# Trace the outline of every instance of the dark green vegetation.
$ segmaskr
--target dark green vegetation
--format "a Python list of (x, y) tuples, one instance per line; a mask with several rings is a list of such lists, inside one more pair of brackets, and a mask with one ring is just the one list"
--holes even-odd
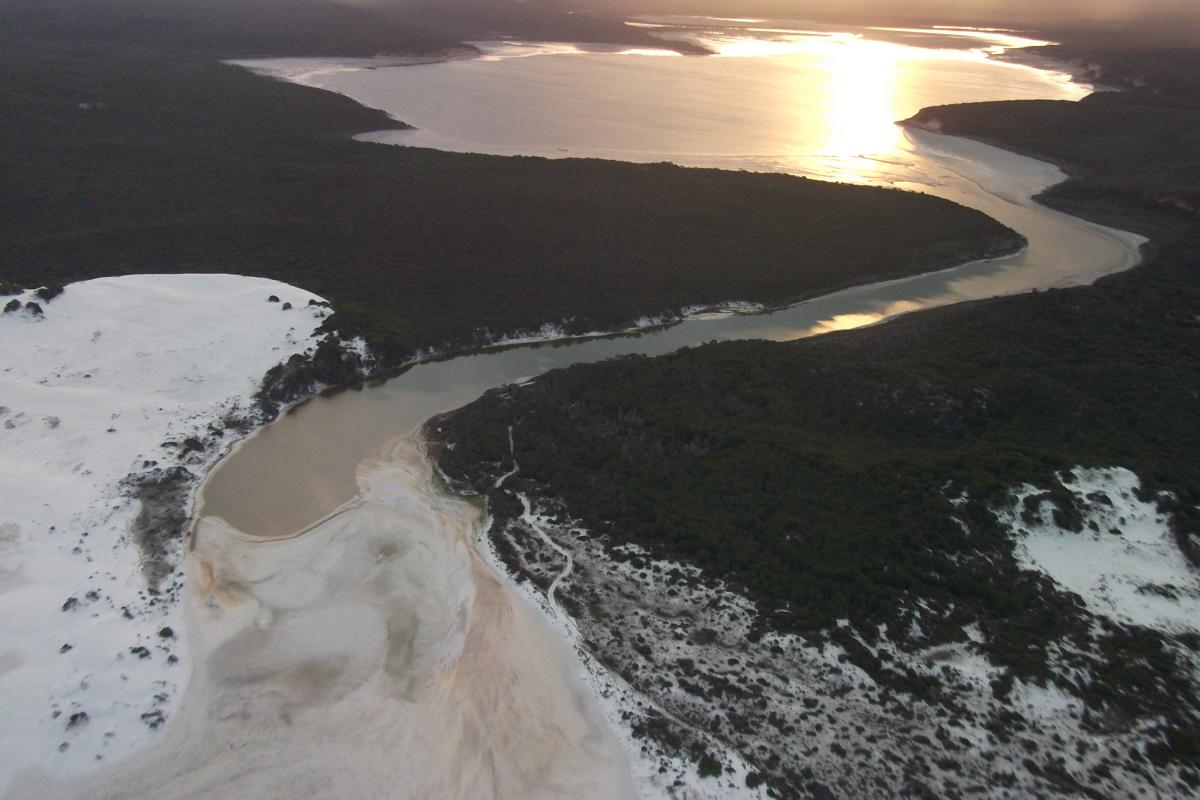
[(8, 33), (23, 40), (37, 39), (75, 46), (108, 46), (165, 49), (179, 56), (187, 53), (225, 55), (259, 54), (282, 55), (334, 55), (371, 56), (382, 53), (428, 52), (457, 45), (456, 38), (409, 21), (400, 21), (363, 6), (350, 6), (324, 0), (51, 0), (7, 0), (1, 13)]
[(1157, 49), (1080, 51), (1078, 47), (1058, 46), (1032, 49), (1052, 57), (1077, 60), (1089, 66), (1090, 79), (1121, 87), (1124, 91), (1096, 93), (1079, 102), (1059, 101), (1018, 101), (933, 107), (922, 110), (909, 122), (949, 133), (971, 136), (1061, 164), (1073, 180), (1053, 187), (1039, 199), (1054, 207), (1111, 224), (1139, 230), (1159, 241), (1175, 237), (1193, 223), (1200, 208), (1200, 51), (1193, 49)]
[[(1079, 465), (1126, 465), (1152, 484), (1176, 491), (1186, 507), (1200, 503), (1200, 439), (1195, 388), (1200, 388), (1200, 294), (1193, 279), (1200, 237), (1192, 236), (1159, 257), (1154, 266), (1083, 289), (978, 303), (907, 317), (880, 328), (830, 335), (799, 343), (738, 342), (709, 345), (654, 359), (631, 357), (554, 372), (523, 388), (506, 387), (442, 421), (446, 438), (459, 444), (439, 458), (451, 475), (473, 475), (480, 464), (509, 464), (507, 428), (512, 423), (520, 477), (563, 501), (587, 526), (638, 542), (652, 544), (741, 582), (789, 628), (816, 630), (846, 616), (868, 625), (895, 619), (899, 607), (917, 597), (937, 598), (1050, 635), (1061, 634), (1069, 621), (1034, 602), (1037, 586), (1002, 555), (1010, 548), (986, 506), (1023, 481), (1054, 485), (1053, 472)], [(957, 509), (952, 503), (965, 489), (976, 500)]]
[[(585, 11), (572, 11), (553, 1), (504, 2), (474, 0), (452, 3), (441, 0), (398, 0), (394, 2), (346, 4), (332, 0), (6, 0), (1, 11), (6, 29), (23, 38), (37, 38), (74, 44), (167, 49), (177, 56), (186, 53), (223, 56), (290, 55), (363, 56), (436, 53), (468, 50), (461, 41), (509, 36), (534, 39), (667, 46), (642, 29), (626, 26), (620, 17)], [(691, 53), (700, 50), (682, 43), (676, 48)]]
[[(0, 281), (34, 285), (137, 272), (229, 272), (277, 278), (323, 295), (339, 310), (329, 324), (345, 334), (363, 334), (388, 361), (401, 361), (419, 348), (474, 345), (493, 335), (564, 321), (573, 332), (616, 327), (692, 304), (742, 300), (779, 304), (848, 285), (934, 269), (1017, 248), (1020, 237), (980, 213), (932, 197), (881, 189), (835, 185), (789, 177), (598, 161), (473, 156), (354, 142), (347, 135), (399, 124), (337, 95), (266, 79), (216, 62), (213, 55), (118, 43), (73, 44), (92, 28), (61, 42), (32, 23), (5, 27), (0, 13), (0, 65), (9, 78), (0, 89), (0, 209)], [(225, 52), (225, 39), (215, 34), (209, 50)], [(859, 235), (869, 220), (873, 236)]]
[[(1087, 199), (1063, 204), (1108, 219), (1127, 212), (1129, 225), (1158, 235), (1158, 251), (1146, 265), (1088, 287), (992, 300), (911, 315), (883, 326), (792, 343), (742, 342), (710, 345), (659, 358), (627, 358), (550, 373), (532, 384), (501, 389), (439, 421), (439, 437), (456, 445), (437, 456), (447, 473), (490, 495), (499, 514), (512, 513), (512, 496), (489, 489), (488, 477), (509, 467), (508, 426), (521, 472), (504, 487), (556, 500), (591, 529), (694, 563), (748, 591), (776, 626), (813, 635), (846, 618), (869, 641), (880, 622), (902, 637), (912, 605), (921, 599), (944, 616), (935, 638), (960, 639), (962, 623), (979, 621), (989, 657), (1020, 677), (1044, 677), (1050, 640), (1086, 637), (1083, 612), (1041, 577), (1019, 570), (994, 510), (1007, 503), (1008, 490), (1026, 481), (1048, 488), (1066, 528), (1079, 521), (1054, 472), (1080, 466), (1123, 466), (1138, 472), (1149, 495), (1168, 489), (1180, 547), (1200, 565), (1192, 534), (1200, 533), (1200, 222), (1188, 198), (1197, 198), (1196, 150), (1179, 146), (1200, 129), (1187, 94), (1163, 98), (1149, 91), (1126, 99), (1057, 104), (1004, 103), (933, 109), (916, 119), (944, 121), (945, 128), (1068, 161), (1078, 177), (1051, 197)], [(1170, 648), (1197, 644), (1143, 631), (1105, 635), (1093, 684), (1067, 687), (1109, 711), (1170, 719), (1154, 758), (1200, 761), (1196, 690)], [(867, 654), (850, 651), (872, 675), (905, 685)]]

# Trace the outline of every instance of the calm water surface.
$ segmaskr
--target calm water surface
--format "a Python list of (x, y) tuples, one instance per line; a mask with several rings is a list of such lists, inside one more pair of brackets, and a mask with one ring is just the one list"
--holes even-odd
[(587, 51), (576, 45), (483, 43), (481, 58), (405, 68), (371, 68), (371, 62), (324, 62), (302, 59), (249, 62), (252, 67), (347, 95), (364, 104), (385, 110), (418, 130), (367, 135), (368, 140), (460, 151), (549, 156), (596, 156), (636, 161), (658, 160), (793, 172), (857, 182), (889, 183), (906, 178), (912, 153), (895, 123), (930, 105), (1004, 99), (1078, 99), (1089, 91), (1064, 74), (998, 61), (987, 56), (993, 34), (985, 40), (933, 35), (920, 38), (927, 43), (954, 45), (935, 49), (870, 38), (901, 35), (891, 31), (826, 32), (750, 26), (745, 28), (695, 29), (689, 38), (718, 52), (714, 57), (680, 56), (670, 51)]
[(634, 336), (590, 339), (473, 354), (415, 367), (392, 379), (310, 400), (253, 436), (217, 467), (203, 489), (197, 514), (220, 516), (243, 533), (277, 537), (304, 529), (356, 496), (356, 467), (432, 415), (465, 404), (488, 389), (564, 366), (630, 353), (654, 355), (712, 340), (751, 338), (785, 340), (867, 324), (907, 311), (1037, 288), (1083, 283), (1136, 264), (1140, 237), (1096, 226), (1037, 206), (1028, 197), (1063, 178), (1057, 168), (970, 141), (904, 130), (893, 123), (928, 105), (1023, 98), (1077, 99), (1087, 92), (1064, 74), (989, 59), (983, 51), (1016, 41), (1001, 34), (964, 34), (946, 30), (842, 32), (766, 23), (733, 26), (694, 20), (691, 28), (670, 27), (671, 35), (705, 43), (719, 55), (691, 58), (657, 51), (514, 43), (484, 44), (481, 58), (417, 66), (387, 66), (388, 61), (295, 59), (243, 62), (253, 69), (338, 92), (417, 126), (418, 130), (367, 134), (361, 139), (462, 151), (556, 157), (589, 156), (780, 172), (926, 191), (981, 210), (1025, 234), (1031, 245), (1015, 256), (837, 293), (770, 314), (697, 319)]

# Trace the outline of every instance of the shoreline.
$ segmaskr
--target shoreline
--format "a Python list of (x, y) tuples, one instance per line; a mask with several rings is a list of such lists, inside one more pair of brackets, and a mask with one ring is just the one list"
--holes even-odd
[[(306, 536), (268, 543), (250, 539), (208, 518), (197, 549), (187, 555), (189, 636), (193, 641), (197, 671), (176, 719), (151, 746), (117, 763), (72, 780), (22, 783), (16, 796), (189, 797), (219, 783), (225, 796), (256, 797), (313, 789), (321, 797), (390, 793), (405, 797), (474, 798), (487, 787), (498, 796), (549, 798), (557, 787), (574, 795), (622, 800), (630, 795), (623, 754), (596, 717), (565, 646), (535, 610), (490, 572), (469, 542), (481, 522), (479, 509), (468, 501), (440, 493), (419, 439), (409, 434), (392, 441), (387, 457), (362, 466), (363, 502), (343, 517), (328, 520)], [(229, 748), (250, 751), (263, 769), (246, 770), (242, 761), (225, 756)]]
[[(582, 338), (630, 335), (635, 336), (649, 328), (638, 328), (630, 331), (598, 332), (584, 336), (556, 337), (541, 339), (535, 338), (522, 341), (499, 342), (480, 348), (478, 352), (485, 352), (539, 344), (552, 345), (556, 342), (570, 341)], [(193, 496), (194, 510), (202, 507), (200, 497), (204, 485), (217, 470), (222, 461), (270, 425), (257, 426), (254, 431), (237, 442), (208, 469)], [(425, 359), (415, 360), (397, 368), (397, 371), (402, 372), (418, 364), (426, 363), (430, 360), (444, 360), (457, 358), (475, 351), (468, 350), (435, 355)], [(798, 305), (835, 295), (847, 289), (824, 293), (815, 297), (805, 298), (791, 305)], [(902, 281), (911, 276), (907, 276), (871, 284), (857, 284), (848, 288), (861, 289), (868, 285), (876, 285)], [(334, 513), (309, 528), (317, 527), (331, 521), (333, 517), (343, 512), (342, 506)], [(921, 275), (957, 269), (965, 265), (958, 264), (954, 266), (933, 270), (928, 273), (917, 273)], [(341, 391), (361, 384), (350, 384), (336, 387), (328, 387), (332, 390)], [(364, 383), (382, 379), (380, 375), (363, 378)], [(313, 395), (296, 402), (292, 407), (313, 400)], [(652, 327), (663, 323), (655, 323)], [(667, 325), (681, 320), (675, 320)], [(343, 509), (349, 511), (354, 509)]]
[[(928, 271), (860, 284), (852, 283), (777, 306), (764, 306), (737, 301), (722, 304), (691, 306), (653, 318), (644, 318), (646, 323), (610, 331), (598, 331), (575, 334), (549, 333), (499, 341), (479, 346), (444, 350), (416, 356), (399, 365), (364, 375), (350, 383), (326, 385), (282, 405), (276, 415), (232, 443), (202, 478), (192, 496), (185, 535), (193, 548), (197, 525), (203, 518), (222, 519), (217, 512), (205, 513), (205, 488), (224, 461), (233, 457), (278, 420), (312, 402), (357, 389), (367, 389), (399, 377), (415, 367), (452, 361), (460, 358), (528, 348), (554, 347), (596, 340), (635, 338), (661, 330), (669, 329), (692, 320), (720, 319), (732, 316), (763, 317), (852, 293), (898, 285), (915, 278), (926, 278), (983, 265), (1002, 262), (1020, 256), (1028, 246), (1023, 246), (1012, 253), (932, 268)], [(352, 508), (361, 499), (356, 495), (344, 499), (341, 503), (294, 531), (268, 534), (244, 533), (251, 539), (266, 542), (293, 539)], [(857, 326), (868, 327), (882, 324), (914, 311), (903, 311)], [(822, 335), (835, 331), (829, 330), (811, 334)], [(452, 410), (435, 411), (435, 416)], [(416, 425), (421, 428), (428, 419)], [(548, 322), (543, 328), (554, 327)]]
[[(561, 636), (570, 631), (570, 625), (539, 599), (539, 593), (534, 589), (515, 580), (508, 570), (497, 572), (495, 559), (488, 558), (489, 550), (480, 546), (489, 535), (486, 521), (480, 520), (471, 534), (472, 548), (483, 561), (491, 566), (491, 578), (503, 581), (508, 590), (518, 597), (533, 601), (544, 622)], [(606, 676), (611, 679), (606, 684), (597, 677), (596, 665), (591, 663), (587, 655), (577, 651), (579, 658), (583, 659), (580, 666), (584, 673), (593, 676), (587, 680), (593, 691), (599, 693), (591, 699), (605, 710), (613, 735), (628, 743), (632, 741), (630, 732), (618, 724), (623, 718), (619, 710), (614, 713), (614, 702), (619, 709), (622, 701), (614, 699), (612, 693), (606, 698), (603, 690), (610, 690), (613, 685), (620, 686), (617, 676)], [(346, 523), (349, 516), (361, 512), (361, 504), (352, 504), (338, 509), (336, 513), (327, 516), (323, 522), (310, 529), (310, 533), (319, 534), (322, 529)], [(436, 463), (429, 459), (424, 448), (420, 448), (428, 470), (423, 481), (434, 481), (428, 489), (436, 489)], [(578, 647), (578, 640), (566, 635), (563, 640), (572, 647)], [(470, 502), (468, 498), (453, 493), (448, 496), (453, 500)], [(688, 763), (686, 759), (678, 762), (681, 769)], [(296, 537), (293, 542), (301, 541), (306, 537)], [(491, 349), (508, 349), (501, 345)], [(414, 434), (410, 433), (401, 438), (407, 439)], [(630, 752), (629, 757), (636, 757), (636, 752)], [(428, 424), (427, 420), (420, 423), (421, 426)]]
[[(204, 512), (206, 486), (223, 462), (233, 457), (278, 420), (309, 403), (359, 389), (367, 389), (399, 377), (415, 367), (452, 361), (460, 358), (527, 348), (553, 347), (595, 340), (634, 338), (671, 328), (692, 320), (720, 319), (732, 316), (765, 317), (816, 302), (830, 300), (849, 293), (897, 285), (914, 278), (923, 278), (1012, 259), (1024, 253), (1027, 244), (1011, 253), (932, 268), (928, 271), (860, 284), (852, 283), (776, 306), (736, 301), (718, 304), (689, 306), (651, 318), (630, 327), (576, 334), (552, 332), (496, 341), (492, 343), (420, 354), (398, 365), (364, 375), (350, 383), (325, 385), (281, 405), (275, 415), (232, 443), (204, 475), (191, 495), (184, 534), (189, 543), (189, 548), (194, 548), (196, 529), (202, 518), (222, 519), (218, 514)], [(295, 538), (352, 508), (360, 498), (355, 494), (295, 531), (272, 534), (244, 534), (257, 541), (281, 541)], [(903, 311), (859, 326), (870, 327), (886, 323), (912, 311)], [(435, 416), (452, 410), (435, 411)], [(542, 328), (556, 328), (550, 322)], [(421, 428), (429, 419), (417, 424)], [(830, 330), (812, 334), (822, 335)]]
[(1098, 83), (1090, 77), (1089, 70), (1082, 66), (1069, 61), (1065, 61), (1035, 52), (1048, 47), (1057, 46), (1058, 43), (1048, 40), (1038, 44), (1005, 48), (1001, 53), (988, 54), (990, 58), (1003, 62), (1016, 64), (1042, 70), (1053, 71), (1070, 76), (1071, 82), (1090, 88), (1092, 94), (1107, 92), (1122, 91), (1117, 87)]
[[(452, 345), (429, 352), (420, 352), (397, 366), (363, 375), (350, 384), (322, 386), (314, 393), (308, 393), (289, 402), (281, 417), (319, 398), (330, 398), (349, 389), (379, 385), (418, 367), (447, 363), (457, 359), (527, 348), (570, 346), (588, 342), (639, 337), (674, 328), (690, 319), (705, 318), (714, 306), (687, 306), (652, 318), (643, 317), (633, 325), (610, 331), (586, 331), (569, 334), (563, 325), (545, 324), (537, 331), (502, 334), (498, 337), (484, 330), (474, 335), (485, 339), (481, 345)], [(751, 310), (745, 317), (767, 319), (775, 314), (870, 290), (902, 285), (906, 282), (955, 273), (970, 274), (973, 269), (1018, 258), (1026, 251), (1024, 247), (1008, 255), (939, 266), (913, 274), (867, 283), (854, 282), (777, 306), (764, 306)], [(1102, 225), (1038, 203), (1037, 197), (1053, 184), (1045, 184), (1026, 200), (1045, 214), (1060, 215), (1075, 227), (1093, 231), (1123, 242), (1132, 258), (1118, 266), (1118, 270), (1128, 269), (1140, 263), (1143, 237)], [(354, 500), (356, 490), (347, 484), (337, 503), (293, 528), (272, 532), (266, 536), (285, 537), (310, 527)], [(204, 478), (190, 524), (205, 513), (205, 490), (219, 469), (215, 469)], [(1049, 284), (1045, 288), (1091, 282), (1113, 270), (1070, 276), (1066, 284)], [(857, 326), (884, 322), (915, 309), (902, 308), (888, 313), (876, 314), (867, 322), (858, 321)], [(235, 445), (232, 455), (260, 436), (264, 426)], [(944, 158), (970, 160), (973, 153), (962, 154), (945, 153)], [(968, 137), (946, 136), (947, 141), (976, 142)], [(1006, 155), (1014, 153), (987, 143), (979, 143)], [(1055, 166), (1044, 159), (1031, 159), (1036, 165)], [(1030, 288), (1017, 288), (1000, 294), (1020, 293)], [(824, 333), (838, 328), (824, 327), (812, 333)], [(1063, 182), (1071, 177), (1056, 169)], [(443, 413), (446, 408), (437, 408), (432, 413)], [(219, 508), (208, 513), (222, 515)], [(719, 306), (740, 305), (727, 302)], [(933, 131), (934, 136), (945, 136)]]

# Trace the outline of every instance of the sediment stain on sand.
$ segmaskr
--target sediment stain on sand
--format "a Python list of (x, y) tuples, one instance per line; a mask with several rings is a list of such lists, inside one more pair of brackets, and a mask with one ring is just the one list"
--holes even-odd
[(197, 548), (189, 554), (188, 616), (197, 670), (185, 702), (158, 743), (129, 760), (92, 774), (80, 785), (27, 778), (13, 797), (54, 796), (183, 798), (218, 790), (222, 797), (375, 797), (448, 798), (631, 797), (634, 792), (625, 755), (580, 681), (578, 661), (535, 610), (492, 573), (469, 545), (483, 518), (477, 506), (439, 492), (416, 436), (405, 436), (382, 459), (360, 467), (361, 501), (299, 538), (267, 542), (248, 537), (211, 518), (199, 520)]

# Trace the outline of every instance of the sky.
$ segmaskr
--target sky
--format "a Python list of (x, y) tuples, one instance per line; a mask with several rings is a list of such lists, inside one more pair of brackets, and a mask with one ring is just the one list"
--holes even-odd
[(721, 0), (591, 0), (598, 8), (611, 4), (634, 12), (652, 6), (656, 9), (686, 11), (692, 9), (724, 14), (768, 14), (786, 16), (817, 14), (934, 16), (951, 18), (1029, 21), (1119, 20), (1171, 14), (1200, 15), (1200, 0), (911, 0)]
[(355, 4), (400, 7), (460, 20), (489, 18), (508, 9), (521, 9), (522, 16), (538, 15), (537, 9), (580, 9), (629, 15), (650, 14), (696, 14), (731, 17), (764, 17), (858, 22), (863, 24), (936, 23), (1058, 28), (1089, 27), (1102, 22), (1110, 34), (1127, 24), (1145, 34), (1164, 33), (1167, 38), (1191, 45), (1192, 32), (1200, 30), (1200, 0), (337, 0)]

